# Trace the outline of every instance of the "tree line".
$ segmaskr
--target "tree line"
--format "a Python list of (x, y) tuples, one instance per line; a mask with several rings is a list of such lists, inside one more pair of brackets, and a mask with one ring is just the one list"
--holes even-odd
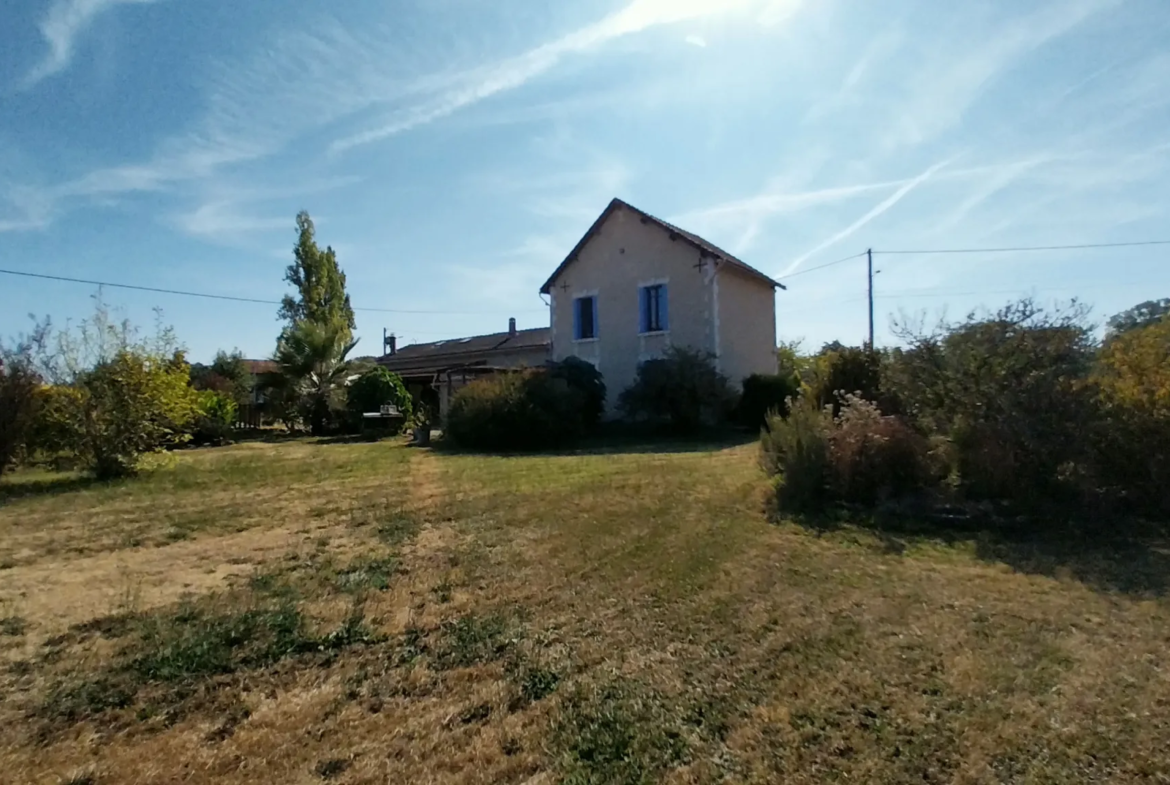
[(59, 330), (50, 319), (35, 320), (30, 333), (0, 344), (0, 475), (16, 462), (39, 460), (80, 467), (105, 480), (135, 473), (144, 455), (182, 445), (220, 443), (229, 438), (241, 407), (251, 405), (258, 391), (265, 400), (265, 416), (319, 434), (358, 425), (362, 411), (377, 411), (382, 403), (395, 403), (406, 419), (412, 416), (412, 401), (400, 379), (370, 362), (354, 362), (349, 356), (358, 342), (353, 337), (354, 315), (346, 289), (346, 279), (332, 247), (319, 248), (310, 216), (304, 211), (296, 216), (297, 242), (284, 277), (294, 290), (283, 298), (277, 317), (283, 322), (272, 357), (276, 371), (253, 375), (239, 352), (220, 351), (210, 365), (188, 363), (184, 348), (157, 310), (155, 328), (148, 333), (113, 314), (98, 292), (92, 316)]

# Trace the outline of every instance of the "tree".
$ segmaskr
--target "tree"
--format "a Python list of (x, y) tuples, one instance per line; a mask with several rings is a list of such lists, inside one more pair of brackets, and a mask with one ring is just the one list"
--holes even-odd
[(187, 441), (198, 410), (198, 393), (189, 386), (189, 368), (180, 352), (168, 358), (126, 349), (83, 375), (77, 386), (82, 394), (82, 405), (76, 414), (75, 429), (78, 436), (78, 451), (98, 479), (111, 479), (136, 474), (141, 455)]
[(286, 332), (305, 322), (323, 326), (338, 325), (338, 339), (343, 344), (350, 342), (355, 324), (354, 315), (346, 289), (346, 276), (338, 264), (334, 250), (329, 246), (322, 252), (315, 239), (315, 227), (308, 213), (301, 210), (296, 219), (299, 238), (294, 250), (294, 262), (286, 269), (285, 280), (296, 288), (297, 296), (285, 295), (279, 313), (279, 318), (287, 321)]
[(220, 350), (211, 365), (195, 364), (191, 365), (191, 386), (200, 391), (214, 391), (227, 396), (238, 406), (247, 404), (251, 396), (251, 375), (245, 366), (242, 354), (237, 349), (230, 353)]
[(301, 321), (284, 332), (279, 341), (274, 359), (278, 366), (276, 384), (278, 391), (288, 397), (302, 416), (309, 421), (312, 432), (317, 435), (324, 432), (334, 411), (341, 406), (345, 382), (352, 371), (347, 357), (358, 341), (349, 339), (350, 329), (339, 323), (321, 324), (310, 321)]
[(1170, 319), (1162, 319), (1149, 325), (1129, 329), (1106, 342), (1098, 356), (1093, 378), (1099, 390), (1106, 419), (1096, 438), (1100, 473), (1108, 485), (1121, 489), (1136, 503), (1156, 514), (1170, 513), (1170, 414)]
[(1154, 301), (1146, 301), (1114, 316), (1108, 320), (1108, 336), (1112, 337), (1139, 328), (1155, 324), (1165, 319), (1170, 312), (1170, 297)]
[(409, 420), (413, 413), (413, 401), (399, 376), (382, 367), (376, 367), (366, 371), (352, 383), (347, 392), (346, 404), (351, 416), (360, 423), (361, 416), (366, 412), (378, 412), (383, 404), (394, 404), (405, 419)]
[(922, 431), (944, 436), (957, 448), (960, 478), (967, 489), (978, 496), (1029, 499), (1053, 487), (1063, 467), (1082, 464), (1087, 450), (1084, 435), (1096, 417), (1093, 396), (1086, 383), (1095, 349), (1086, 309), (1075, 302), (1047, 311), (1026, 298), (990, 314), (969, 314), (965, 321), (928, 330), (919, 325), (896, 325), (896, 332), (908, 348), (895, 350), (884, 368), (883, 392), (894, 396)]
[(19, 345), (10, 350), (0, 347), (0, 477), (17, 458), (25, 447), (34, 427), (39, 400), (40, 378), (34, 370), (27, 345)]

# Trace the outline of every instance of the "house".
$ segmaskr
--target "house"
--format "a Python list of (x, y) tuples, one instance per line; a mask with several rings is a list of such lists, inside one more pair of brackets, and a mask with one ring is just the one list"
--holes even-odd
[(249, 376), (249, 387), (251, 391), (251, 405), (256, 406), (263, 404), (265, 400), (263, 381), (265, 377), (276, 373), (279, 369), (278, 364), (272, 360), (243, 359), (242, 364)]
[(518, 330), (515, 318), (510, 318), (505, 332), (398, 347), (396, 337), (391, 335), (386, 338), (386, 354), (378, 360), (378, 364), (401, 376), (408, 390), (416, 397), (436, 408), (441, 417), (445, 417), (448, 403), (455, 391), (478, 376), (521, 367), (535, 367), (544, 364), (550, 358), (549, 343), (550, 330), (546, 327)]
[(670, 346), (683, 346), (710, 352), (720, 372), (738, 386), (750, 374), (773, 374), (777, 372), (775, 289), (786, 287), (702, 238), (652, 216), (615, 198), (539, 290), (550, 300), (551, 356), (556, 361), (575, 356), (594, 364), (606, 380), (611, 411), (619, 393), (634, 381), (639, 363), (659, 356)]
[(476, 376), (576, 357), (589, 361), (602, 372), (609, 394), (608, 406), (613, 413), (618, 395), (634, 381), (639, 363), (661, 356), (669, 346), (685, 346), (711, 353), (720, 372), (738, 386), (750, 374), (777, 373), (775, 291), (783, 285), (707, 241), (615, 198), (540, 289), (550, 304), (550, 327), (517, 331), (514, 319), (510, 319), (508, 332), (399, 347), (393, 335), (386, 338), (387, 353), (377, 363), (400, 375), (413, 394), (430, 402), (444, 417), (452, 393)]

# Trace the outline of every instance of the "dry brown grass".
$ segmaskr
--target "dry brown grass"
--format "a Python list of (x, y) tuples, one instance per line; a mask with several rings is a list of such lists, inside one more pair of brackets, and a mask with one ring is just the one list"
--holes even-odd
[[(194, 452), (158, 476), (115, 487), (0, 496), (0, 551), (12, 566), (0, 573), (0, 617), (20, 619), (0, 641), (8, 665), (0, 680), (0, 769), (15, 782), (58, 782), (77, 772), (93, 772), (96, 782), (678, 782), (1170, 782), (1169, 613), (1156, 581), (1125, 591), (1088, 579), (1083, 564), (1111, 563), (1109, 553), (1034, 570), (985, 538), (892, 537), (855, 527), (822, 534), (764, 519), (765, 492), (750, 446), (667, 452), (644, 450), (501, 458), (416, 451), (390, 445), (330, 445), (302, 442)], [(264, 649), (278, 617), (260, 616), (259, 639), (234, 638), (230, 664), (213, 673), (144, 677), (142, 662), (179, 652), (198, 666), (198, 650), (178, 644), (213, 641), (216, 623), (292, 607), (304, 622), (294, 646)], [(111, 707), (77, 687), (99, 679), (131, 686), (131, 698)], [(338, 638), (357, 608), (363, 634)]]

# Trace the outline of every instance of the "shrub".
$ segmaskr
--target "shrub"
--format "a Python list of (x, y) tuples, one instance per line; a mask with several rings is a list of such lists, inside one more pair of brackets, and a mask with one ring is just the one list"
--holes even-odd
[(56, 464), (70, 464), (80, 458), (81, 447), (80, 420), (79, 414), (86, 402), (85, 392), (75, 386), (63, 385), (43, 385), (38, 391), (38, 407), (29, 438), (29, 452)]
[(590, 430), (599, 422), (604, 413), (607, 390), (602, 375), (593, 364), (575, 357), (569, 357), (559, 362), (547, 365), (549, 374), (554, 379), (560, 379), (582, 394), (584, 402), (582, 410), (583, 425)]
[(684, 433), (693, 432), (705, 424), (716, 424), (722, 422), (730, 411), (734, 396), (727, 379), (716, 370), (713, 355), (688, 348), (670, 347), (662, 358), (647, 361), (639, 365), (634, 383), (619, 395), (619, 408), (627, 417), (668, 423), (674, 431)]
[(764, 470), (776, 479), (776, 500), (778, 509), (795, 512), (815, 512), (832, 502), (841, 501), (870, 505), (886, 499), (909, 494), (940, 478), (931, 466), (931, 451), (927, 440), (899, 418), (882, 414), (875, 405), (850, 394), (844, 398), (839, 416), (833, 418), (831, 405), (819, 409), (810, 398), (797, 399), (787, 419), (773, 414), (769, 419), (768, 428), (761, 435), (761, 459)]
[(218, 392), (213, 390), (203, 390), (196, 395), (196, 410), (191, 437), (194, 444), (222, 444), (229, 440), (237, 420), (238, 406), (229, 393)]
[(812, 512), (825, 504), (829, 496), (830, 465), (829, 456), (829, 440), (832, 428), (831, 410), (819, 407), (807, 397), (795, 400), (787, 419), (775, 414), (769, 416), (766, 427), (761, 435), (761, 464), (767, 474), (776, 478), (776, 499), (779, 510), (795, 512)]
[(851, 347), (833, 343), (826, 345), (814, 360), (807, 394), (820, 406), (832, 406), (834, 417), (839, 413), (846, 395), (854, 395), (869, 401), (878, 402), (881, 390), (881, 356), (867, 347)]
[(25, 449), (34, 426), (39, 398), (40, 379), (26, 358), (17, 353), (4, 352), (8, 356), (0, 355), (0, 476), (12, 464)]
[(586, 404), (583, 394), (562, 379), (554, 377), (546, 370), (526, 370), (489, 376), (470, 383), (457, 392), (451, 402), (447, 417), (446, 433), (457, 445), (473, 449), (506, 451), (543, 449), (563, 444), (581, 436), (585, 430), (582, 412)]
[(755, 429), (765, 427), (769, 415), (774, 413), (786, 418), (789, 410), (789, 399), (795, 398), (799, 393), (799, 381), (795, 375), (769, 375), (755, 374), (743, 380), (742, 393), (737, 408), (737, 419), (743, 426)]
[(897, 399), (922, 431), (949, 438), (958, 454), (960, 487), (971, 496), (1028, 501), (1058, 489), (1063, 466), (1084, 465), (1088, 457), (1086, 434), (1092, 430), (1097, 408), (1087, 377), (1094, 352), (1085, 310), (1075, 305), (1048, 313), (1026, 299), (986, 316), (969, 315), (963, 323), (941, 325), (932, 332), (914, 328), (899, 331), (908, 348), (894, 352), (885, 371), (884, 388)]
[(107, 479), (135, 474), (140, 455), (187, 441), (196, 412), (196, 392), (188, 386), (188, 370), (180, 355), (167, 359), (126, 350), (82, 376), (79, 382), (82, 406), (76, 413), (75, 427), (80, 455), (98, 478)]
[(829, 440), (832, 495), (844, 501), (871, 505), (887, 498), (903, 496), (925, 487), (933, 478), (929, 460), (930, 447), (927, 440), (898, 417), (885, 415), (872, 403), (856, 396), (848, 395), (835, 421)]
[(1110, 338), (1101, 349), (1093, 375), (1103, 413), (1103, 422), (1097, 431), (1094, 445), (1099, 476), (1108, 486), (1118, 489), (1142, 508), (1157, 513), (1170, 512), (1170, 417), (1170, 318), (1162, 318), (1144, 326), (1132, 326)]
[(413, 400), (399, 376), (382, 367), (377, 367), (365, 372), (348, 387), (346, 404), (352, 423), (360, 427), (362, 413), (381, 411), (380, 407), (385, 404), (395, 404), (404, 417), (403, 423), (409, 421), (413, 413)]

